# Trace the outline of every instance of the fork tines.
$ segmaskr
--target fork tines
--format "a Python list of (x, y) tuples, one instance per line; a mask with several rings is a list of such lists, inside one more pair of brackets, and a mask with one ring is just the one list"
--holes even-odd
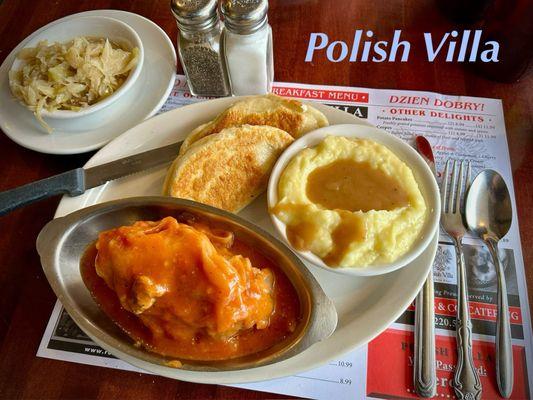
[[(461, 213), (464, 208), (464, 200), (471, 183), (471, 162), (463, 160), (453, 160), (449, 159), (446, 163), (444, 174), (442, 178), (442, 184), (443, 188), (441, 192), (442, 196), (441, 198), (442, 210), (443, 213)], [(465, 184), (463, 184), (465, 166), (466, 164), (466, 177)], [(450, 178), (450, 166), (453, 161), (453, 165), (451, 173), (451, 183), (449, 182)], [(457, 164), (460, 164), (458, 169)]]

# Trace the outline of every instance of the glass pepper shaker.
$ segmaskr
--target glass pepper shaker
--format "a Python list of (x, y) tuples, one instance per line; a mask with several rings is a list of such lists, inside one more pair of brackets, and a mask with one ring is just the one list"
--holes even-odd
[(226, 96), (230, 94), (229, 84), (227, 74), (220, 51), (220, 40), (222, 27), (217, 11), (217, 0), (171, 0), (171, 10), (176, 20), (179, 31), (178, 36), (178, 51), (188, 82), (191, 93), (197, 96)]
[(232, 95), (242, 95), (265, 94), (271, 91), (274, 72), (272, 42), (272, 31), (268, 21), (267, 13), (268, 9), (268, 0), (223, 0), (221, 6), (221, 12), (224, 18), (225, 26), (222, 33), (222, 52), (228, 73)]

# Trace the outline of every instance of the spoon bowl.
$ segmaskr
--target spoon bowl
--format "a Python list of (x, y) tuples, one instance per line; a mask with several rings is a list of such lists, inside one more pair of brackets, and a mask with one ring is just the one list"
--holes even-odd
[(505, 182), (501, 175), (495, 171), (488, 169), (479, 173), (474, 180), (469, 190), (465, 207), (465, 214), (468, 227), (474, 234), (484, 240), (491, 238), (498, 241), (506, 235), (510, 228), (512, 221), (512, 206), (509, 191)]

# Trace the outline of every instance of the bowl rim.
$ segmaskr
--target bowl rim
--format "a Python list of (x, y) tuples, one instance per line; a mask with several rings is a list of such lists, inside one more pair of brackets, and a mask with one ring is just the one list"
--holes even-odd
[[(224, 219), (260, 237), (283, 255), (294, 268), (296, 279), (304, 282), (306, 288), (305, 293), (297, 294), (301, 302), (304, 297), (309, 307), (308, 316), (305, 323), (295, 339), (285, 348), (257, 361), (245, 361), (245, 367), (233, 363), (239, 359), (221, 360), (223, 365), (211, 366), (207, 363), (182, 360), (184, 366), (179, 370), (189, 373), (211, 373), (216, 374), (234, 371), (244, 371), (274, 364), (296, 356), (314, 344), (329, 337), (335, 330), (338, 320), (337, 312), (333, 302), (326, 294), (317, 280), (285, 243), (251, 222), (234, 214), (190, 200), (161, 196), (141, 196), (109, 201), (81, 209), (61, 217), (56, 218), (43, 227), (36, 240), (36, 244), (43, 270), (52, 289), (71, 317), (86, 334), (98, 344), (111, 353), (137, 367), (165, 376), (171, 376), (176, 369), (160, 362), (163, 359), (180, 359), (162, 356), (137, 348), (131, 343), (125, 343), (113, 336), (103, 329), (77, 307), (75, 301), (71, 299), (72, 293), (66, 288), (60, 265), (60, 251), (69, 235), (82, 224), (100, 216), (124, 209), (161, 206), (170, 212), (183, 210), (216, 219)], [(291, 282), (298, 293), (297, 284)], [(98, 306), (100, 313), (106, 315)], [(253, 358), (253, 354), (245, 357)], [(283, 271), (291, 280), (290, 275)]]
[[(46, 33), (51, 29), (61, 25), (75, 25), (78, 20), (98, 20), (107, 21), (108, 24), (118, 25), (130, 34), (133, 47), (139, 48), (139, 59), (137, 63), (121, 86), (117, 90), (107, 97), (100, 101), (78, 111), (66, 110), (58, 110), (51, 112), (44, 110), (41, 111), (41, 116), (45, 118), (56, 119), (72, 119), (86, 116), (94, 113), (112, 104), (126, 93), (135, 83), (140, 75), (144, 62), (144, 50), (141, 38), (135, 30), (128, 24), (116, 18), (106, 16), (88, 15), (81, 15), (71, 19), (63, 20), (59, 20), (50, 24), (41, 32), (30, 40), (23, 48), (34, 46), (31, 42), (38, 42), (46, 39)], [(8, 72), (18, 69), (22, 62), (16, 55)], [(18, 99), (15, 99), (26, 108), (29, 108), (25, 103)], [(71, 39), (76, 38), (74, 34)]]
[[(294, 141), (282, 154), (275, 163), (270, 176), (267, 189), (267, 200), (270, 218), (277, 231), (289, 247), (301, 257), (310, 263), (322, 269), (342, 274), (356, 276), (373, 276), (380, 275), (394, 271), (407, 265), (417, 258), (430, 244), (439, 227), (440, 213), (440, 195), (436, 178), (427, 164), (417, 151), (406, 142), (386, 131), (373, 126), (368, 126), (356, 124), (337, 124), (317, 129), (308, 133)], [(400, 159), (409, 166), (415, 175), (419, 174), (429, 186), (417, 179), (417, 185), (423, 186), (421, 191), (425, 201), (428, 212), (422, 229), (417, 240), (406, 253), (394, 262), (364, 267), (330, 267), (316, 255), (308, 251), (300, 251), (294, 248), (288, 240), (286, 233), (286, 224), (280, 220), (270, 211), (277, 202), (278, 198), (278, 185), (281, 174), (290, 161), (305, 148), (314, 147), (324, 140), (328, 136), (339, 136), (349, 138), (369, 139), (385, 146), (397, 156), (397, 152), (393, 148), (397, 146), (410, 156), (410, 160)]]

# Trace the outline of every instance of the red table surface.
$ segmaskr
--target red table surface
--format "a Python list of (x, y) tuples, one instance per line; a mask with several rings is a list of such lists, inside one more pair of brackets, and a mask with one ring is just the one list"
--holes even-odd
[[(532, 90), (533, 74), (523, 76), (519, 83), (505, 84), (487, 80), (463, 64), (440, 61), (428, 63), (424, 49), (423, 32), (441, 33), (466, 27), (451, 22), (440, 12), (434, 0), (410, 0), (391, 2), (387, 0), (359, 1), (317, 0), (270, 0), (269, 19), (273, 29), (276, 81), (282, 81), (377, 88), (420, 90), (502, 99), (514, 181), (528, 286), (533, 288), (533, 249), (529, 244), (533, 242), (533, 177)], [(37, 358), (35, 354), (56, 299), (43, 274), (34, 244), (38, 232), (53, 216), (59, 198), (52, 198), (16, 211), (0, 219), (0, 396), (4, 398), (187, 398), (210, 399), (245, 398), (284, 398), (284, 396), (211, 385), (194, 384), (148, 375)], [(93, 9), (122, 9), (143, 15), (161, 26), (174, 41), (178, 31), (166, 0), (100, 0), (86, 1), (4, 0), (0, 2), (0, 57), (2, 61), (19, 42), (41, 26), (66, 15)], [(326, 32), (332, 38), (351, 43), (356, 28), (374, 31), (379, 37), (392, 37), (393, 29), (402, 29), (402, 39), (410, 41), (420, 51), (411, 51), (409, 62), (371, 63), (330, 62), (318, 55), (312, 63), (304, 62), (310, 32)], [(92, 153), (68, 156), (45, 155), (23, 148), (0, 134), (0, 190), (4, 190), (83, 165)], [(526, 1), (517, 1), (515, 6), (519, 25), (522, 14), (519, 7), (528, 9)], [(518, 36), (510, 39), (519, 44)], [(529, 301), (533, 300), (531, 291)]]

